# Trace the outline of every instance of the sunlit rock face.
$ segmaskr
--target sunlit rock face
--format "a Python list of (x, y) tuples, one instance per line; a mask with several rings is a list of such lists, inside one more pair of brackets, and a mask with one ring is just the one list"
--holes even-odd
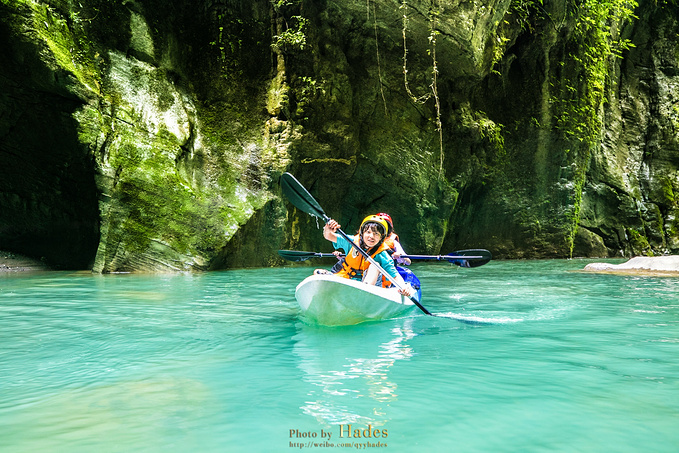
[[(73, 5), (68, 2), (19, 2), (10, 7), (3, 5), (4, 40), (14, 51), (8, 53), (2, 81), (9, 87), (3, 100), (3, 161), (8, 183), (0, 191), (3, 208), (1, 247), (44, 257), (50, 264), (63, 267), (91, 268), (98, 272), (205, 270), (225, 261), (223, 250), (242, 225), (274, 198), (269, 188), (271, 175), (280, 174), (287, 161), (286, 145), (268, 146), (264, 97), (248, 87), (264, 85), (257, 70), (269, 76), (269, 68), (250, 70), (250, 81), (237, 87), (217, 62), (201, 63), (201, 56), (217, 47), (217, 43), (201, 42), (205, 48), (191, 56), (198, 64), (183, 58), (202, 31), (189, 24), (174, 30), (176, 9), (150, 2), (129, 2), (125, 5), (95, 2)], [(203, 4), (193, 17), (212, 28), (215, 9)], [(241, 264), (262, 263), (261, 254)], [(219, 20), (230, 21), (221, 11)]]
[(283, 171), (293, 172), (349, 234), (371, 213), (389, 212), (408, 253), (440, 253), (466, 248), (488, 248), (499, 258), (627, 255), (678, 250), (679, 243), (676, 224), (679, 188), (677, 19), (663, 2), (645, 2), (635, 12), (639, 19), (611, 24), (609, 35), (635, 44), (617, 58), (607, 57), (600, 98), (593, 97), (588, 70), (578, 63), (595, 40), (578, 36), (578, 18), (562, 0), (538, 8), (505, 0), (487, 2), (350, 0), (133, 1), (18, 1), (0, 3), (0, 216), (0, 248), (37, 257), (54, 266), (107, 271), (186, 271), (281, 264), (275, 252), (279, 247), (329, 251), (318, 221), (296, 210), (283, 199), (277, 181)]

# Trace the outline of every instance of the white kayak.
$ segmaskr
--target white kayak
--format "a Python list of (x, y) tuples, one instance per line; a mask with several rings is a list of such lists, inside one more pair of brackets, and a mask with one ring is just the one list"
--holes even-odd
[(313, 275), (308, 277), (297, 286), (295, 295), (304, 316), (309, 322), (328, 326), (351, 325), (369, 321), (381, 320), (406, 315), (416, 309), (416, 305), (407, 297), (402, 295), (394, 288), (388, 289), (333, 275)]

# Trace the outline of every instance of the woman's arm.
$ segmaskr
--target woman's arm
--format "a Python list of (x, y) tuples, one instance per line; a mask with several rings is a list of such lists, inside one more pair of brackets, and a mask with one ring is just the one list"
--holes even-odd
[(402, 255), (407, 255), (402, 246), (398, 240), (394, 240), (394, 252), (392, 256), (399, 264), (411, 265), (411, 260), (408, 258), (401, 258)]
[(324, 238), (334, 243), (337, 242), (337, 235), (335, 232), (341, 227), (334, 219), (330, 219), (324, 226), (323, 230), (323, 234)]
[[(375, 257), (375, 261), (392, 277), (397, 284), (403, 288), (403, 289), (398, 292), (409, 297), (414, 295), (417, 291), (409, 284), (407, 284), (397, 270), (393, 262), (393, 259), (389, 256), (387, 252), (382, 252)], [(368, 282), (370, 284), (376, 284), (376, 277), (372, 283)]]

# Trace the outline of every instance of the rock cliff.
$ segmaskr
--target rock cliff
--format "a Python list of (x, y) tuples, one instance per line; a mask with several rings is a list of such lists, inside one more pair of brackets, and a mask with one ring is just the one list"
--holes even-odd
[(499, 258), (607, 256), (676, 252), (679, 247), (677, 216), (679, 185), (679, 9), (674, 1), (598, 2), (493, 0), (469, 2), (450, 0), (122, 0), (0, 0), (0, 249), (25, 254), (61, 268), (92, 268), (95, 272), (200, 270), (278, 264), (277, 248), (327, 250), (316, 221), (282, 200), (277, 180), (283, 171), (291, 171), (350, 233), (367, 213), (389, 211), (409, 253), (436, 253), (471, 247), (489, 248)]

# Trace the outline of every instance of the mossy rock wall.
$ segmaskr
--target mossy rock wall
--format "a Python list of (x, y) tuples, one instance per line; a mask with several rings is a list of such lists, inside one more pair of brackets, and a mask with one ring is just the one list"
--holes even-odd
[[(75, 211), (73, 222), (89, 223), (87, 243), (78, 231), (62, 232), (61, 237), (85, 250), (84, 257), (75, 262), (53, 232), (33, 254), (45, 253), (52, 264), (79, 268), (90, 267), (99, 272), (208, 270), (240, 227), (275, 196), (269, 191), (271, 176), (280, 173), (287, 163), (286, 150), (270, 144), (266, 136), (265, 87), (270, 67), (255, 67), (248, 56), (239, 56), (244, 63), (229, 66), (220, 38), (236, 19), (225, 5), (202, 5), (198, 9), (175, 2), (27, 2), (2, 3), (6, 42), (17, 48), (6, 67), (21, 67), (27, 57), (41, 71), (27, 82), (12, 74), (16, 86), (40, 100), (42, 90), (54, 92), (55, 103), (49, 103), (39, 112), (30, 112), (35, 122), (15, 121), (11, 139), (23, 142), (15, 147), (27, 154), (26, 159), (35, 159), (36, 179), (73, 159), (89, 186), (71, 187), (71, 198), (59, 201)], [(31, 206), (31, 197), (44, 199), (43, 188), (33, 186), (16, 166), (11, 167), (18, 189), (10, 188), (8, 208), (27, 211), (20, 223), (9, 209), (1, 247), (21, 250), (23, 237), (13, 231), (29, 221), (48, 225), (33, 227), (33, 236), (40, 236), (55, 223), (43, 215), (56, 207)], [(261, 22), (252, 21), (269, 40), (268, 7)], [(46, 132), (38, 124), (56, 113), (62, 123), (47, 122)], [(238, 8), (238, 14), (256, 13), (256, 6)], [(64, 132), (66, 137), (56, 142), (49, 136)], [(234, 80), (241, 77), (249, 80), (237, 87)], [(185, 16), (197, 22), (182, 22)], [(2, 155), (13, 164), (12, 155)], [(190, 52), (195, 45), (201, 52)]]
[(577, 11), (565, 0), (543, 4), (502, 0), (485, 2), (353, 0), (134, 1), (0, 0), (0, 110), (0, 248), (38, 257), (57, 267), (91, 268), (98, 272), (137, 271), (185, 271), (282, 264), (275, 251), (281, 247), (329, 251), (318, 221), (293, 208), (281, 195), (277, 180), (283, 171), (293, 172), (347, 232), (354, 232), (364, 215), (389, 211), (408, 252), (437, 253), (466, 248), (489, 248), (497, 257), (517, 258), (622, 255), (674, 252), (679, 248), (677, 225), (679, 93), (677, 6), (670, 2), (642, 2), (632, 17), (606, 22), (611, 39), (635, 44), (615, 57), (602, 55), (599, 67), (586, 60), (586, 50), (606, 51), (600, 29), (583, 28), (585, 14), (610, 14), (589, 0)]

